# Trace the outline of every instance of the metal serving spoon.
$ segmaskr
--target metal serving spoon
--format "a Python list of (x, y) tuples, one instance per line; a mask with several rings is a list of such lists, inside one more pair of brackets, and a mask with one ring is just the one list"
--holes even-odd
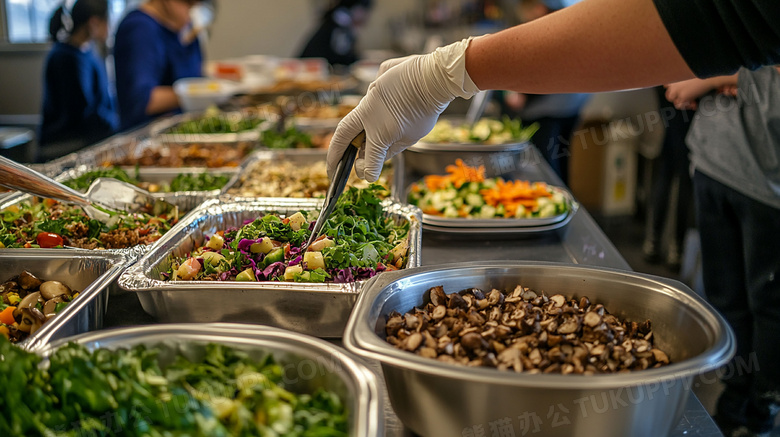
[(86, 193), (81, 193), (58, 182), (38, 172), (4, 157), (0, 157), (0, 185), (13, 189), (32, 194), (59, 200), (69, 204), (74, 204), (81, 207), (90, 218), (107, 223), (112, 216), (121, 211), (132, 213), (146, 207), (153, 207), (156, 211), (161, 207), (164, 212), (175, 207), (169, 203), (155, 197), (147, 191), (127, 183), (109, 178), (98, 178), (90, 186)]

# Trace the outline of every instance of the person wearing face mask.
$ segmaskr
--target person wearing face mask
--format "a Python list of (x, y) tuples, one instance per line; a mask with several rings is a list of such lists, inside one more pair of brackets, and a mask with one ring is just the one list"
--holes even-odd
[(108, 8), (106, 0), (80, 0), (67, 2), (55, 10), (50, 21), (50, 36), (55, 41), (45, 63), (42, 120), (39, 135), (38, 161), (45, 161), (77, 150), (109, 136), (118, 129), (118, 121), (109, 88), (104, 61), (96, 53), (96, 46), (105, 43), (108, 33)]
[(202, 76), (202, 54), (199, 39), (192, 37), (190, 11), (200, 1), (194, 0), (148, 0), (137, 9), (128, 13), (119, 25), (115, 39), (114, 56), (118, 105), (121, 129), (125, 130), (147, 122), (158, 116), (179, 110), (179, 102), (172, 86), (175, 81), (182, 78)]

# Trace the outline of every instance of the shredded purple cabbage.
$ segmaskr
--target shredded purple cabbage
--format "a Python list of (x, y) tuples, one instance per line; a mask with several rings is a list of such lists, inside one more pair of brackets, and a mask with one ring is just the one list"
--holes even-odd
[(256, 240), (248, 239), (241, 239), (238, 244), (237, 249), (241, 252), (248, 256), (250, 255), (250, 251), (251, 245), (257, 242)]
[(264, 278), (269, 280), (284, 273), (286, 267), (285, 266), (284, 262), (276, 262), (271, 264), (261, 271)]
[(301, 263), (302, 261), (302, 257), (299, 255), (298, 255), (289, 262), (288, 265), (291, 266), (297, 265)]

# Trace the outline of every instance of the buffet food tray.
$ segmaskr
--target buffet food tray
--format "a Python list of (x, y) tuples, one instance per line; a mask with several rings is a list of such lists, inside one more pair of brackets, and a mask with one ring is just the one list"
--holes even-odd
[[(125, 258), (129, 262), (133, 262), (137, 260), (153, 246), (159, 242), (155, 242), (148, 245), (139, 245), (123, 249), (85, 249), (69, 247), (61, 249), (51, 249), (57, 251), (65, 251), (62, 253), (69, 253), (76, 252), (114, 254)], [(0, 199), (0, 211), (4, 211), (7, 208), (18, 205), (23, 202), (28, 201), (32, 202), (37, 196), (17, 192), (5, 199)], [(166, 201), (176, 202), (180, 209), (194, 209), (200, 202), (196, 203), (194, 198), (182, 197), (178, 199), (170, 198), (165, 198)], [(44, 249), (34, 248), (17, 249), (33, 253)], [(181, 205), (187, 205), (194, 204), (193, 208), (186, 208)], [(0, 252), (7, 250), (15, 250), (11, 249), (1, 248)], [(186, 216), (182, 213), (182, 219)]]
[[(306, 199), (265, 198), (251, 201), (210, 200), (201, 205), (173, 228), (137, 263), (126, 270), (119, 280), (119, 286), (128, 291), (136, 292), (145, 311), (162, 322), (218, 322), (222, 321), (265, 324), (320, 337), (335, 338), (341, 337), (348, 317), (364, 282), (345, 283), (324, 283), (262, 282), (162, 281), (162, 273), (168, 270), (174, 258), (187, 255), (205, 242), (206, 237), (232, 226), (237, 227), (261, 214), (274, 213), (289, 215), (302, 210), (310, 211), (321, 209), (322, 200)], [(385, 200), (384, 205), (387, 215), (410, 223), (407, 268), (419, 266), (421, 262), (421, 214), (418, 208)]]
[(20, 347), (33, 348), (37, 345), (64, 337), (102, 328), (105, 315), (110, 284), (119, 276), (127, 262), (126, 258), (116, 254), (78, 249), (70, 251), (51, 249), (3, 249), (0, 253), (0, 263), (3, 267), (5, 277), (0, 278), (3, 282), (25, 270), (42, 279), (60, 281), (79, 293), (77, 297), (38, 330), (19, 343)]
[(506, 143), (492, 144), (470, 143), (436, 143), (419, 141), (408, 149), (414, 152), (426, 152), (430, 153), (443, 152), (457, 152), (461, 153), (476, 152), (492, 153), (509, 152), (517, 152), (526, 149), (531, 143), (528, 141), (519, 141)]
[[(314, 164), (318, 162), (325, 162), (327, 155), (327, 149), (287, 149), (285, 150), (258, 150), (254, 152), (245, 159), (231, 179), (222, 189), (221, 194), (228, 194), (231, 189), (238, 189), (244, 181), (251, 177), (251, 171), (260, 163), (267, 163), (267, 165), (273, 165), (280, 161), (286, 161), (303, 166)], [(258, 196), (243, 196), (239, 194), (230, 194), (235, 198), (254, 198)]]
[[(168, 183), (181, 173), (195, 174), (205, 172), (213, 174), (222, 174), (234, 177), (237, 173), (237, 169), (232, 167), (218, 168), (188, 167), (175, 168), (159, 167), (138, 167), (138, 178), (141, 182), (160, 183)], [(164, 192), (151, 193), (154, 197), (159, 198), (177, 206), (184, 211), (190, 211), (206, 200), (220, 196), (221, 190)], [(81, 165), (65, 171), (55, 178), (59, 182), (65, 182), (76, 178), (94, 169), (92, 166)], [(133, 177), (137, 169), (130, 167), (120, 167)]]
[[(175, 116), (150, 125), (150, 131), (153, 138), (163, 144), (220, 143), (258, 142), (261, 132), (272, 127), (274, 123), (274, 120), (267, 119), (261, 122), (255, 127), (251, 129), (243, 131), (231, 133), (174, 133), (171, 131), (189, 121), (201, 119), (206, 114), (202, 113), (188, 113)], [(217, 116), (236, 121), (246, 118), (252, 118), (245, 116), (241, 111), (233, 111), (229, 112), (220, 112)]]
[[(343, 338), (347, 349), (365, 358), (381, 362), (390, 400), (401, 421), (415, 433), (426, 436), (465, 435), (506, 418), (507, 432), (517, 430), (522, 433), (524, 421), (546, 437), (626, 436), (649, 437), (668, 435), (683, 415), (695, 375), (719, 368), (733, 356), (736, 344), (733, 332), (720, 314), (688, 287), (674, 280), (626, 271), (557, 263), (496, 261), (461, 263), (424, 267), (377, 276), (368, 281), (351, 315)], [(428, 289), (441, 285), (447, 295), (474, 287), (484, 290), (513, 290), (518, 284), (549, 296), (559, 293), (569, 298), (587, 296), (592, 302), (602, 304), (615, 316), (632, 321), (652, 320), (653, 339), (659, 348), (668, 352), (673, 363), (659, 368), (610, 374), (580, 375), (534, 374), (449, 364), (398, 349), (385, 341), (387, 317), (393, 310), (403, 314), (430, 301)]]
[(285, 388), (294, 392), (313, 392), (319, 388), (334, 392), (343, 400), (349, 411), (349, 436), (384, 436), (384, 420), (380, 413), (382, 402), (375, 375), (364, 365), (355, 360), (338, 348), (324, 341), (273, 328), (232, 324), (179, 325), (173, 324), (122, 328), (91, 333), (58, 341), (35, 348), (34, 352), (46, 357), (69, 342), (77, 342), (92, 351), (99, 348), (113, 350), (141, 345), (145, 345), (159, 351), (159, 361), (163, 367), (179, 354), (191, 357), (202, 357), (207, 343), (215, 343), (245, 351), (251, 358), (259, 361), (271, 354), (284, 370)]
[[(327, 149), (285, 149), (283, 150), (259, 150), (254, 152), (243, 162), (238, 171), (228, 183), (224, 187), (221, 194), (225, 194), (236, 199), (252, 199), (266, 196), (257, 196), (244, 194), (237, 192), (245, 182), (252, 179), (252, 171), (259, 165), (266, 165), (271, 166), (283, 160), (302, 167), (318, 163), (325, 164), (327, 156)], [(348, 186), (353, 185), (360, 187), (369, 185), (367, 182), (361, 180), (356, 184), (348, 182)], [(388, 189), (393, 186), (392, 174), (387, 180)], [(322, 190), (324, 195), (327, 190), (327, 186), (324, 186)], [(353, 172), (351, 178), (356, 177)], [(386, 176), (384, 170), (382, 176)], [(302, 175), (307, 177), (312, 175)], [(328, 178), (324, 174), (323, 178)]]

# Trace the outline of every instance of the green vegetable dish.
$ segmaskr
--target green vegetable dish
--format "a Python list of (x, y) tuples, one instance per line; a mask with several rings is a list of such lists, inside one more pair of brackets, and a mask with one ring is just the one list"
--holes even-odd
[(129, 349), (89, 351), (81, 345), (70, 343), (54, 351), (45, 367), (40, 357), (14, 346), (4, 338), (0, 338), (0, 382), (3, 388), (0, 398), (0, 435), (7, 437), (50, 436), (55, 437), (113, 436), (274, 437), (346, 437), (349, 431), (349, 411), (337, 394), (320, 388), (308, 393), (293, 393), (284, 383), (284, 368), (269, 355), (255, 361), (244, 351), (217, 344), (204, 345), (205, 355), (196, 359), (178, 352), (170, 364), (161, 366), (160, 348), (140, 345)]
[(369, 278), (383, 271), (404, 268), (408, 255), (409, 221), (399, 222), (385, 214), (380, 200), (385, 190), (381, 185), (372, 184), (366, 189), (349, 188), (339, 199), (333, 213), (324, 226), (322, 236), (302, 253), (301, 247), (309, 238), (316, 215), (312, 212), (300, 211), (283, 218), (274, 214), (263, 215), (239, 228), (230, 228), (212, 235), (204, 245), (196, 249), (187, 257), (174, 259), (168, 271), (163, 274), (166, 280), (258, 281), (333, 282), (346, 283)]
[(137, 167), (133, 177), (121, 168), (117, 167), (111, 168), (102, 168), (89, 171), (81, 175), (74, 179), (68, 180), (64, 184), (77, 190), (86, 191), (94, 180), (98, 178), (112, 178), (138, 186), (151, 192), (171, 192), (194, 191), (209, 191), (221, 189), (229, 181), (230, 177), (222, 174), (215, 174), (204, 172), (194, 174), (190, 173), (182, 173), (177, 175), (168, 183), (158, 184), (140, 181), (139, 170)]
[(481, 119), (471, 127), (465, 124), (457, 125), (448, 120), (441, 120), (437, 122), (431, 131), (419, 141), (427, 143), (447, 143), (468, 144), (472, 143), (491, 144), (502, 144), (528, 141), (539, 128), (538, 122), (527, 126), (523, 126), (521, 120), (504, 116), (502, 120), (489, 119), (485, 118)]
[(166, 134), (175, 135), (214, 134), (239, 133), (255, 129), (265, 120), (261, 118), (233, 117), (229, 114), (212, 116), (210, 115), (196, 119), (182, 122), (165, 132)]

